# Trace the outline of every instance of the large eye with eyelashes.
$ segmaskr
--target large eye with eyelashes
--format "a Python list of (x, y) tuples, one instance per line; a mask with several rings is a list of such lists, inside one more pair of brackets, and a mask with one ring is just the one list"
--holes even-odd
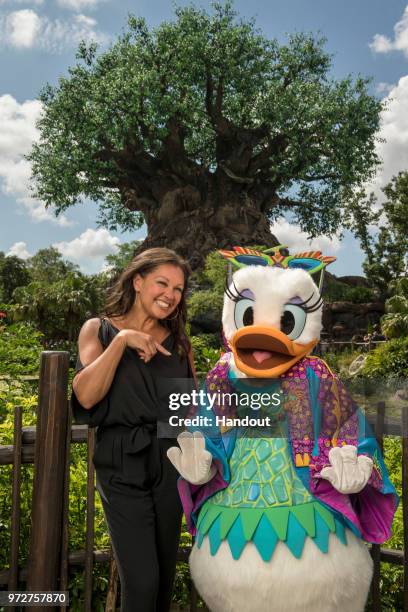
[(305, 326), (307, 314), (304, 309), (299, 306), (292, 304), (286, 304), (282, 315), (281, 320), (280, 327), (282, 332), (286, 334), (291, 340), (294, 340), (300, 336)]
[(253, 310), (253, 300), (249, 299), (241, 299), (236, 302), (234, 314), (235, 324), (238, 329), (244, 326), (252, 325), (254, 321)]

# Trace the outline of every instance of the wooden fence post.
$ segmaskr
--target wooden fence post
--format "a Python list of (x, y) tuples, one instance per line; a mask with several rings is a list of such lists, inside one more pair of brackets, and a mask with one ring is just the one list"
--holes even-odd
[[(8, 585), (8, 591), (17, 591), (18, 583), (19, 566), (18, 568), (19, 556), (20, 526), (21, 508), (21, 460), (22, 438), (22, 408), (20, 405), (15, 407), (14, 420), (14, 437), (12, 483), (12, 505), (10, 567)], [(15, 612), (16, 606), (9, 607), (10, 612)]]
[[(69, 360), (69, 352), (51, 351), (44, 351), (41, 356), (39, 391), (36, 432), (32, 505), (32, 512), (27, 587), (27, 591), (58, 591), (64, 491), (64, 473), (68, 416), (68, 406), (67, 391)], [(32, 606), (33, 612), (42, 611), (42, 606)], [(50, 612), (56, 608), (49, 607)]]

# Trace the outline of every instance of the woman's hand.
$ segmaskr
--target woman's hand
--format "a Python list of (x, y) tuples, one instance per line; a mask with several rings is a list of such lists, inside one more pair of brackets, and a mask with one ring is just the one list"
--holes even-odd
[(167, 350), (150, 335), (150, 334), (130, 329), (124, 329), (119, 332), (118, 336), (123, 339), (127, 347), (131, 348), (137, 351), (141, 359), (146, 363), (152, 359), (158, 351), (167, 356), (172, 354)]

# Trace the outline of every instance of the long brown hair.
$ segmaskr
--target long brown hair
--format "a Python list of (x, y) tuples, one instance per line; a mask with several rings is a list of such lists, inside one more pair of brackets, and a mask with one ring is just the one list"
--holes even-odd
[(108, 289), (104, 312), (107, 317), (120, 317), (128, 313), (134, 304), (136, 297), (136, 293), (132, 282), (137, 273), (144, 277), (162, 264), (169, 264), (179, 267), (184, 273), (184, 285), (181, 299), (175, 312), (167, 319), (159, 320), (172, 334), (175, 340), (176, 349), (179, 354), (187, 354), (190, 344), (185, 331), (185, 326), (187, 317), (186, 298), (188, 282), (191, 271), (189, 264), (175, 252), (167, 248), (151, 248), (136, 255), (112, 286)]

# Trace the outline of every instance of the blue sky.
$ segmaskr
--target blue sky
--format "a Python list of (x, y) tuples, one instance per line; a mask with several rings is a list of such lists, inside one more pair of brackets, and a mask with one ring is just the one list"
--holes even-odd
[[(58, 219), (40, 203), (30, 198), (28, 189), (30, 169), (23, 157), (36, 137), (35, 122), (41, 110), (37, 97), (40, 89), (47, 82), (54, 84), (74, 62), (77, 43), (80, 38), (96, 38), (104, 48), (124, 29), (129, 11), (144, 16), (151, 26), (173, 17), (173, 3), (166, 0), (144, 0), (137, 2), (119, 0), (0, 0), (0, 51), (2, 59), (0, 78), (0, 199), (2, 222), (0, 229), (0, 250), (26, 257), (33, 254), (40, 248), (55, 244), (64, 256), (79, 264), (85, 272), (96, 272), (102, 267), (105, 255), (115, 251), (119, 243), (144, 235), (142, 230), (135, 234), (109, 232), (96, 226), (96, 205), (89, 203), (74, 208)], [(388, 97), (388, 107), (382, 118), (381, 136), (387, 141), (378, 145), (383, 164), (372, 187), (378, 194), (394, 173), (408, 168), (408, 1), (362, 0), (284, 0), (254, 0), (250, 3), (240, 0), (235, 3), (238, 12), (247, 17), (255, 16), (259, 26), (267, 36), (284, 40), (286, 32), (303, 31), (321, 34), (327, 38), (327, 50), (334, 55), (332, 74), (339, 79), (351, 73), (373, 77), (372, 92), (381, 97)], [(310, 246), (322, 248), (326, 254), (335, 254), (339, 260), (330, 269), (338, 275), (360, 273), (363, 256), (357, 243), (351, 235), (347, 234), (341, 239), (320, 237)], [(294, 248), (307, 249), (307, 237), (296, 227), (281, 218), (273, 229), (278, 238)], [(210, 2), (196, 2), (207, 9)]]

